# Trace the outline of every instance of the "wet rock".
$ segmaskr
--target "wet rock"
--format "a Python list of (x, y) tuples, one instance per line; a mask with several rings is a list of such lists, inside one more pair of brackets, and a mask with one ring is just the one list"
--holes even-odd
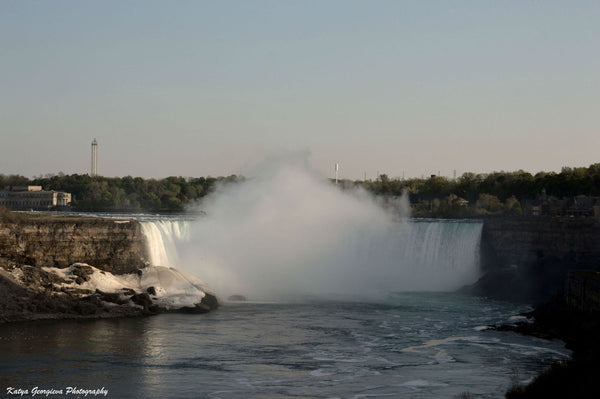
[(147, 293), (142, 293), (138, 294), (135, 294), (130, 298), (133, 303), (142, 306), (145, 310), (149, 310), (149, 309), (153, 304), (152, 300), (151, 299)]
[(218, 308), (218, 303), (217, 299), (214, 295), (207, 293), (205, 293), (205, 295), (202, 299), (200, 304), (208, 307), (208, 310), (213, 310)]
[(130, 300), (123, 295), (118, 293), (106, 293), (99, 290), (97, 290), (96, 293), (100, 299), (101, 300), (106, 302), (113, 303), (120, 305), (124, 305), (128, 303), (129, 301)]
[(206, 313), (210, 311), (211, 309), (208, 305), (200, 303), (192, 307), (190, 306), (183, 307), (177, 310), (177, 312), (186, 313)]
[(65, 280), (58, 274), (35, 267), (27, 266), (14, 266), (11, 274), (0, 266), (0, 322), (37, 319), (92, 318), (151, 315), (163, 312), (205, 313), (218, 308), (217, 298), (211, 294), (205, 294), (199, 303), (180, 309), (163, 308), (152, 300), (158, 294), (156, 286), (147, 287), (140, 293), (131, 288), (124, 288), (115, 292), (92, 291), (82, 288), (79, 284), (89, 281), (95, 269), (89, 265), (77, 264), (72, 268), (73, 276)]
[(38, 268), (30, 266), (21, 267), (22, 274), (21, 281), (24, 286), (37, 290), (41, 289), (45, 286), (51, 286), (55, 283), (60, 284), (66, 281), (53, 273), (50, 273)]
[(78, 277), (75, 280), (77, 284), (81, 284), (90, 280), (90, 277), (94, 272), (91, 266), (83, 264), (74, 264), (73, 267), (72, 274)]

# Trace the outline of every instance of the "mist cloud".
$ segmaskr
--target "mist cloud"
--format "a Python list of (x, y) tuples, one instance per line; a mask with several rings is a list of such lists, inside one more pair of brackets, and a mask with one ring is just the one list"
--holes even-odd
[(436, 265), (447, 255), (423, 247), (427, 226), (396, 220), (377, 203), (373, 197), (361, 190), (343, 190), (311, 171), (302, 153), (291, 162), (273, 158), (255, 168), (254, 174), (244, 182), (222, 186), (199, 206), (207, 213), (191, 226), (191, 241), (181, 249), (183, 267), (199, 275), (223, 298), (233, 294), (242, 294), (252, 300), (289, 300), (315, 296), (331, 298), (360, 298), (400, 290), (438, 290), (458, 288), (465, 278), (463, 268), (473, 269), (474, 254), (467, 254), (466, 265), (451, 265), (454, 270), (449, 273), (439, 273), (444, 269)]

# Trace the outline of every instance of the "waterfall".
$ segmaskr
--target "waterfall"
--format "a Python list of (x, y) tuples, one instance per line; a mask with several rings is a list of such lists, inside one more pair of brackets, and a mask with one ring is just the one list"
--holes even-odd
[(181, 263), (177, 247), (177, 243), (188, 241), (190, 238), (190, 222), (186, 220), (169, 219), (165, 220), (153, 220), (141, 221), (142, 234), (145, 236), (148, 255), (151, 265), (156, 266), (178, 267)]
[[(408, 291), (452, 291), (476, 281), (479, 276), (479, 249), (482, 223), (472, 221), (408, 220), (388, 224), (384, 229), (380, 226), (360, 226), (342, 231), (334, 230), (335, 240), (316, 231), (313, 235), (299, 237), (287, 226), (280, 226), (275, 237), (264, 230), (249, 231), (243, 228), (241, 232), (232, 227), (223, 233), (208, 220), (203, 219), (179, 224), (173, 222), (148, 224), (146, 231), (153, 236), (153, 261), (178, 266), (203, 278), (223, 299), (236, 293), (258, 300), (285, 300), (309, 296), (339, 298), (378, 298), (391, 292)], [(179, 242), (180, 262), (175, 246)], [(180, 240), (182, 230), (187, 241)]]
[(452, 290), (460, 288), (464, 284), (472, 283), (479, 276), (480, 264), (480, 241), (483, 224), (478, 221), (454, 221), (450, 220), (428, 221), (417, 221), (409, 222), (405, 231), (401, 231), (399, 235), (397, 256), (401, 258), (399, 265), (412, 271), (414, 278), (411, 284), (415, 289), (432, 290)]
[(475, 221), (424, 220), (406, 220), (385, 225), (361, 225), (336, 232), (335, 240), (321, 234), (315, 242), (314, 236), (298, 236), (289, 231), (286, 237), (284, 225), (277, 230), (278, 236), (265, 235), (265, 231), (242, 231), (245, 237), (239, 237), (240, 232), (232, 228), (222, 235), (210, 221), (203, 218), (196, 221), (170, 219), (142, 221), (142, 231), (145, 236), (150, 263), (155, 266), (165, 266), (181, 268), (202, 277), (222, 296), (238, 293), (262, 299), (281, 299), (289, 296), (322, 295), (344, 296), (349, 293), (376, 294), (403, 291), (452, 291), (475, 281), (479, 275), (479, 249), (482, 223)]
[(385, 229), (364, 230), (347, 233), (346, 238), (328, 258), (328, 263), (336, 265), (337, 272), (343, 275), (344, 284), (349, 288), (382, 292), (405, 291), (452, 291), (473, 282), (479, 277), (480, 269), (479, 258), (482, 223), (477, 221), (437, 220), (409, 220), (394, 224)]

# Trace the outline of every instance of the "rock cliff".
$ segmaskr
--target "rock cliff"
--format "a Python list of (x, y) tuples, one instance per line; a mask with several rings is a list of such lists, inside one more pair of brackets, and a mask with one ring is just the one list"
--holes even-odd
[(600, 270), (600, 223), (597, 219), (589, 218), (560, 218), (548, 217), (514, 218), (499, 217), (485, 219), (482, 231), (482, 245), (484, 260), (484, 267), (493, 268), (509, 266), (524, 267), (530, 266), (544, 260), (558, 260), (563, 262), (571, 268), (595, 269)]
[(568, 305), (575, 309), (582, 312), (595, 313), (600, 316), (600, 272), (587, 270), (569, 270), (567, 277), (565, 291), (565, 300)]
[(37, 218), (29, 217), (11, 221), (0, 221), (0, 267), (7, 267), (13, 265), (29, 265), (37, 267), (56, 267), (63, 268), (77, 262), (84, 262), (111, 273), (120, 274), (132, 272), (145, 265), (146, 254), (144, 240), (139, 222), (131, 220), (121, 220), (90, 218), (51, 217)]
[(542, 303), (564, 290), (567, 272), (575, 269), (600, 270), (600, 221), (592, 218), (566, 218), (542, 217), (520, 218), (495, 217), (485, 219), (482, 231), (481, 247), (482, 267), (486, 274), (470, 289), (472, 293), (503, 299), (537, 303)]
[(145, 315), (171, 311), (178, 311), (202, 313), (216, 308), (218, 303), (213, 293), (206, 291), (198, 278), (173, 269), (149, 266), (147, 262), (146, 244), (140, 223), (134, 220), (103, 219), (88, 217), (35, 217), (30, 215), (6, 214), (0, 220), (0, 322), (40, 319), (73, 318), (90, 318)]

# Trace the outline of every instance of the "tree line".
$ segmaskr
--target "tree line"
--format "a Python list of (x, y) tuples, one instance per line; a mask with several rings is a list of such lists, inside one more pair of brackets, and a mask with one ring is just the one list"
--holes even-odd
[(393, 179), (384, 174), (374, 181), (363, 181), (345, 182), (355, 186), (358, 185), (377, 195), (392, 196), (399, 196), (405, 191), (409, 194), (413, 210), (418, 214), (432, 216), (467, 216), (487, 214), (521, 214), (523, 204), (538, 199), (544, 194), (549, 198), (560, 199), (567, 199), (579, 196), (600, 197), (600, 162), (586, 167), (563, 167), (560, 172), (539, 172), (534, 175), (522, 170), (511, 172), (496, 172), (484, 174), (466, 173), (456, 179), (433, 175), (429, 178)]
[(218, 183), (238, 182), (241, 178), (234, 175), (227, 177), (203, 177), (195, 178), (169, 177), (162, 179), (146, 179), (139, 177), (92, 177), (86, 174), (78, 174), (68, 175), (60, 174), (35, 177), (31, 179), (20, 175), (0, 175), (0, 190), (8, 190), (12, 187), (34, 185), (41, 186), (45, 190), (51, 190), (68, 192), (72, 194), (71, 208), (76, 211), (110, 211), (135, 212), (139, 211), (160, 212), (178, 212), (183, 211), (186, 204), (204, 197), (213, 190)]
[[(360, 186), (378, 196), (392, 197), (399, 196), (405, 191), (409, 194), (413, 210), (418, 215), (445, 216), (451, 217), (501, 213), (520, 214), (523, 203), (539, 198), (543, 191), (548, 197), (561, 199), (579, 196), (600, 197), (600, 162), (586, 167), (565, 167), (559, 172), (540, 172), (534, 175), (522, 170), (511, 172), (496, 172), (484, 174), (466, 173), (456, 179), (437, 176), (407, 179), (389, 178), (385, 173), (373, 181), (343, 181), (342, 187), (353, 187)], [(200, 199), (213, 191), (218, 183), (233, 183), (246, 180), (240, 176), (187, 178), (174, 176), (161, 179), (146, 179), (139, 177), (92, 177), (86, 174), (59, 174), (29, 178), (18, 175), (0, 175), (0, 190), (7, 190), (15, 186), (39, 185), (45, 190), (65, 191), (72, 194), (72, 209), (79, 211), (116, 211), (133, 212), (137, 211), (170, 212), (183, 211), (186, 204)]]

